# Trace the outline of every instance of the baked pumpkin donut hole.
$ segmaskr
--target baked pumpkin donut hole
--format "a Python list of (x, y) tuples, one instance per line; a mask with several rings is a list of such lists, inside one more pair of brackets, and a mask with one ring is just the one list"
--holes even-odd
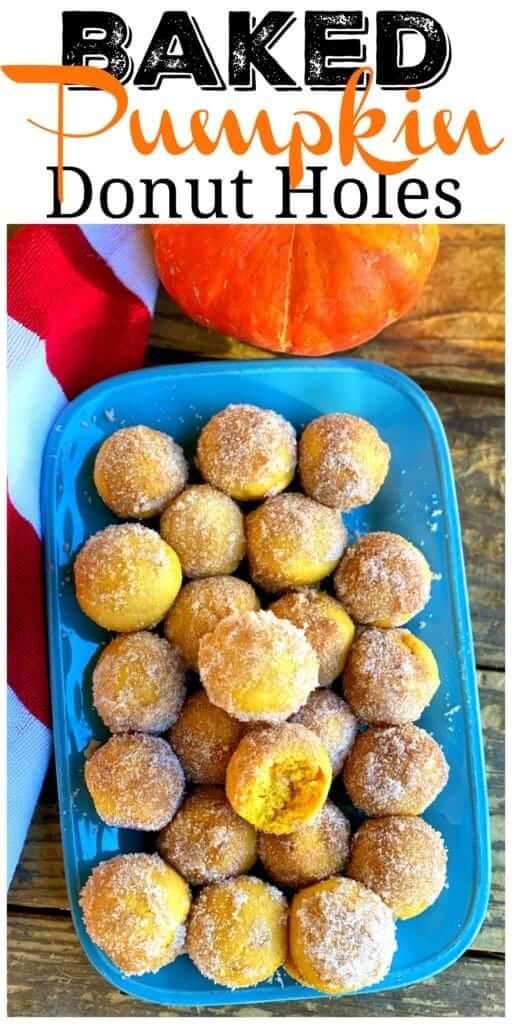
[(179, 559), (174, 551), (155, 531), (136, 523), (110, 526), (90, 537), (79, 552), (74, 563), (74, 576), (77, 601), (84, 613), (101, 627), (116, 632), (131, 632), (153, 626), (161, 620), (173, 602), (181, 586), (182, 574)]
[(256, 861), (256, 832), (252, 826), (235, 814), (221, 787), (200, 786), (189, 794), (173, 819), (158, 835), (158, 848), (161, 856), (191, 884), (202, 885), (246, 873), (253, 867)]
[(318, 683), (318, 660), (303, 632), (285, 620), (279, 619), (269, 611), (235, 613), (221, 620), (215, 629), (200, 640), (198, 665), (201, 680), (210, 700), (241, 721), (284, 721), (302, 706)]
[(246, 517), (247, 553), (251, 578), (257, 585), (270, 592), (278, 592), (318, 583), (334, 571), (346, 545), (347, 533), (338, 513), (299, 493), (289, 492), (269, 499)]
[(412, 724), (398, 726), (372, 727), (358, 735), (343, 768), (343, 781), (349, 797), (355, 805), (370, 817), (396, 814), (415, 815), (421, 814), (437, 797), (448, 781), (449, 768), (441, 748), (427, 732)]
[(184, 776), (182, 768), (170, 745), (163, 739), (145, 734), (122, 734), (111, 737), (106, 743), (99, 747), (85, 764), (85, 782), (98, 815), (107, 825), (146, 831), (156, 831), (164, 827), (176, 813), (184, 794)]
[(160, 531), (162, 538), (178, 553), (184, 575), (190, 578), (199, 578), (218, 575), (228, 575), (237, 569), (245, 553), (245, 541), (243, 515), (236, 503), (225, 493), (207, 484), (187, 486), (165, 509), (160, 520)]
[(355, 632), (354, 624), (339, 602), (324, 592), (306, 589), (302, 591), (286, 593), (271, 604), (269, 609), (277, 616), (286, 619), (305, 632), (307, 638), (317, 655), (319, 663), (319, 686), (329, 686), (342, 673)]
[(188, 698), (177, 721), (170, 731), (169, 739), (181, 763), (188, 781), (198, 784), (223, 785), (229, 760), (245, 731), (244, 725), (210, 702), (205, 690), (199, 690)]
[(306, 704), (289, 720), (300, 724), (309, 729), (318, 736), (330, 757), (333, 778), (339, 775), (348, 754), (354, 743), (357, 730), (357, 721), (351, 710), (344, 700), (331, 690), (327, 689), (313, 691)]
[(169, 435), (145, 426), (120, 428), (103, 442), (96, 456), (93, 475), (95, 485), (102, 500), (120, 518), (149, 518), (160, 513), (171, 499), (183, 489), (188, 477), (188, 466), (182, 449)]
[(440, 683), (437, 663), (431, 650), (425, 643), (405, 629), (382, 630), (368, 627), (358, 636), (351, 648), (343, 676), (343, 689), (345, 697), (357, 716), (369, 724), (402, 724), (417, 720), (432, 699)]
[(226, 775), (226, 794), (235, 812), (260, 831), (277, 834), (290, 833), (311, 821), (320, 810), (327, 797), (332, 778), (329, 755), (316, 735), (301, 725), (287, 723), (277, 726), (264, 726), (250, 731), (241, 740), (229, 762)]
[(285, 961), (287, 949), (287, 906), (285, 898), (276, 888), (257, 878), (250, 876), (244, 876), (210, 885), (201, 890), (192, 907), (188, 924), (187, 939), (187, 951), (200, 973), (218, 984), (234, 989), (252, 986), (270, 978)]
[(308, 887), (295, 894), (290, 905), (289, 922), (289, 959), (291, 968), (303, 984), (329, 994), (335, 994), (358, 991), (383, 979), (389, 970), (396, 947), (395, 928), (392, 913), (380, 897), (356, 881), (346, 878), (331, 878)]
[(201, 474), (206, 481), (235, 499), (245, 501), (258, 500), (278, 493), (286, 488), (294, 476), (296, 464), (296, 434), (291, 424), (275, 411), (248, 404), (231, 404), (213, 416), (203, 429), (198, 439), (196, 463)]
[(416, 916), (424, 911), (436, 901), (445, 885), (447, 856), (442, 836), (420, 817), (396, 816), (370, 819), (363, 823), (353, 838), (350, 860), (346, 874), (375, 891), (390, 908), (395, 918), (406, 919)]
[(388, 532), (374, 532), (363, 536), (347, 549), (334, 575), (333, 581), (336, 594), (348, 613), (357, 623), (386, 628), (403, 625), (423, 609), (429, 599), (432, 574), (426, 559), (416, 547), (400, 535)]
[(261, 832), (258, 836), (258, 854), (266, 872), (273, 882), (279, 886), (294, 888), (301, 888), (343, 871), (348, 860), (350, 840), (350, 825), (343, 813), (335, 804), (328, 800), (310, 822), (292, 833), (279, 835)]
[(125, 975), (139, 975), (156, 971), (173, 962), (184, 949), (185, 925), (191, 902), (189, 887), (183, 879), (156, 854), (133, 853), (119, 855), (96, 865), (81, 891), (80, 902), (86, 931), (92, 940)]
[(131, 732), (163, 733), (176, 721), (185, 699), (185, 670), (183, 660), (177, 649), (164, 639), (147, 631), (142, 631), (115, 637), (103, 650), (93, 672), (93, 703), (105, 725), (114, 733)]
[(180, 650), (188, 665), (198, 672), (199, 644), (202, 638), (213, 631), (219, 621), (236, 612), (259, 611), (260, 602), (252, 586), (244, 580), (230, 576), (217, 576), (209, 578), (191, 581), (183, 586), (164, 621), (164, 634)]
[(389, 469), (390, 450), (373, 425), (362, 418), (344, 413), (334, 413), (315, 418), (306, 427), (299, 441), (299, 473), (303, 488), (310, 497), (330, 507), (345, 511), (370, 503), (381, 488)]

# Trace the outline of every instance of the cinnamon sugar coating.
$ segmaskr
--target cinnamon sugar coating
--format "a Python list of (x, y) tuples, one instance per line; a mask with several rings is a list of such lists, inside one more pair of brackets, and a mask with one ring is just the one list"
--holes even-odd
[(315, 418), (306, 427), (299, 441), (299, 470), (302, 486), (309, 496), (330, 507), (345, 511), (370, 503), (379, 491), (387, 474), (390, 457), (390, 450), (373, 425), (360, 417), (344, 413), (334, 413)]
[(299, 628), (303, 629), (319, 660), (319, 686), (329, 686), (340, 675), (344, 667), (349, 650), (354, 638), (355, 630), (354, 624), (339, 602), (324, 592), (311, 589), (288, 592), (271, 604), (269, 610), (279, 617), (287, 619)]
[(161, 537), (178, 553), (184, 575), (189, 578), (198, 578), (229, 574), (236, 571), (245, 553), (245, 541), (243, 515), (235, 502), (221, 491), (207, 484), (187, 486), (164, 510), (160, 522)]
[(300, 724), (314, 732), (322, 742), (330, 758), (333, 777), (339, 774), (349, 752), (354, 744), (357, 728), (357, 721), (350, 708), (343, 699), (331, 690), (326, 688), (313, 691), (306, 704), (289, 720)]
[(185, 670), (183, 660), (177, 648), (148, 630), (116, 636), (103, 650), (93, 672), (93, 703), (102, 719), (112, 733), (131, 732), (162, 733), (175, 722), (185, 699)]
[(447, 856), (442, 836), (421, 818), (397, 815), (366, 820), (353, 837), (350, 861), (346, 873), (376, 892), (390, 908), (396, 918), (405, 919), (416, 916), (432, 905), (439, 896), (445, 884)]
[(269, 499), (248, 515), (246, 519), (247, 552), (251, 577), (256, 584), (266, 590), (274, 593), (316, 584), (333, 572), (346, 546), (347, 533), (338, 513), (299, 493), (289, 492)]
[(196, 463), (204, 479), (233, 498), (240, 500), (258, 500), (278, 493), (287, 487), (294, 475), (296, 463), (296, 436), (293, 426), (275, 411), (248, 404), (231, 404), (212, 417), (200, 433), (197, 448)]
[(349, 854), (350, 824), (340, 809), (328, 799), (316, 816), (309, 822), (293, 833), (278, 835), (260, 832), (258, 836), (258, 854), (266, 872), (274, 883), (282, 887), (300, 888), (342, 872), (347, 864)]
[(222, 709), (212, 704), (204, 690), (199, 690), (188, 698), (177, 721), (170, 731), (169, 738), (172, 746), (180, 760), (187, 778), (192, 783), (219, 785), (224, 783), (228, 763), (245, 731), (245, 726)]
[(94, 481), (99, 494), (107, 506), (119, 517), (145, 519), (159, 514), (170, 500), (182, 490), (186, 483), (188, 475), (188, 467), (183, 451), (170, 435), (144, 426), (120, 428), (103, 442), (96, 456), (94, 467)]
[(198, 663), (201, 680), (210, 700), (229, 714), (245, 722), (257, 721), (274, 722), (284, 721), (302, 706), (318, 683), (318, 660), (304, 633), (286, 620), (279, 619), (269, 611), (251, 611), (236, 613), (225, 618), (200, 641)]
[(164, 621), (164, 630), (166, 637), (178, 647), (189, 666), (198, 672), (199, 644), (203, 637), (212, 632), (221, 620), (233, 613), (247, 611), (259, 611), (260, 603), (253, 587), (247, 582), (236, 577), (219, 575), (214, 577), (191, 581), (183, 586)]
[(250, 824), (239, 817), (233, 810), (220, 786), (199, 786), (191, 791), (173, 819), (160, 833), (158, 839), (158, 849), (164, 860), (172, 866), (192, 885), (202, 885), (246, 873), (254, 866), (257, 857), (256, 846), (256, 832)]
[(391, 912), (379, 896), (356, 881), (339, 877), (325, 880), (296, 893), (291, 902), (289, 924), (289, 955), (292, 967), (304, 984), (330, 994), (353, 992), (382, 980), (388, 973), (396, 947), (395, 928)]
[(219, 984), (234, 989), (251, 986), (270, 978), (284, 962), (287, 949), (287, 905), (284, 896), (273, 886), (253, 876), (243, 876), (204, 887), (194, 902), (189, 920), (187, 936), (187, 951), (201, 974)]
[(90, 937), (120, 969), (126, 975), (139, 975), (156, 971), (173, 962), (183, 950), (185, 939), (185, 922), (190, 906), (190, 891), (184, 880), (156, 854), (133, 853), (119, 855), (98, 864), (90, 874), (80, 894), (80, 902), (86, 930)]
[(406, 629), (382, 630), (368, 627), (358, 636), (351, 647), (343, 675), (343, 689), (346, 700), (360, 719), (371, 724), (401, 724), (418, 719), (434, 695), (439, 685), (439, 674), (436, 661), (428, 646)]
[(432, 573), (422, 553), (402, 536), (388, 532), (373, 532), (362, 537), (347, 549), (335, 573), (333, 581), (336, 595), (351, 617), (358, 623), (385, 628), (402, 625), (423, 609), (429, 599)]
[(171, 746), (163, 739), (145, 734), (119, 734), (111, 737), (106, 743), (99, 747), (85, 765), (85, 781), (98, 814), (107, 825), (147, 831), (156, 831), (164, 827), (176, 813), (184, 794), (184, 776), (182, 768)]
[(449, 771), (443, 752), (435, 740), (425, 731), (412, 724), (399, 726), (372, 727), (358, 736), (343, 768), (343, 781), (349, 797), (355, 805), (371, 817), (395, 814), (420, 815), (435, 799), (447, 783)]

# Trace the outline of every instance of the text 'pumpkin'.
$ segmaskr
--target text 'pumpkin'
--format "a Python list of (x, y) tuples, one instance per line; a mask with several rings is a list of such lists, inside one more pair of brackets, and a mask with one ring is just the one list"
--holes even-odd
[(387, 325), (401, 317), (414, 303), (435, 261), (439, 242), (437, 225), (232, 225), (153, 225), (156, 263), (161, 281), (171, 296), (192, 319), (206, 326), (274, 352), (316, 356), (352, 348), (372, 338)]

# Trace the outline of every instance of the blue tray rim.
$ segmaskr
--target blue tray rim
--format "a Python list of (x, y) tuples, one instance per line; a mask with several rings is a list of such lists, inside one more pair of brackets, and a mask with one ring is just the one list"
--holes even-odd
[[(480, 826), (476, 834), (479, 874), (472, 905), (456, 941), (438, 954), (403, 971), (401, 979), (377, 984), (355, 995), (398, 989), (434, 976), (453, 964), (466, 950), (482, 926), (489, 900), (491, 876), (491, 852), (486, 777), (473, 640), (454, 475), (444, 427), (435, 407), (421, 387), (400, 371), (379, 363), (348, 357), (331, 356), (323, 359), (304, 358), (263, 360), (213, 360), (148, 367), (114, 376), (94, 385), (69, 402), (50, 427), (43, 456), (41, 480), (41, 507), (44, 548), (50, 683), (59, 809), (66, 882), (73, 922), (85, 954), (95, 968), (109, 983), (136, 998), (159, 1005), (196, 1006), (255, 1004), (330, 997), (314, 990), (298, 987), (269, 991), (227, 990), (219, 986), (208, 993), (167, 991), (173, 1003), (137, 977), (125, 978), (90, 940), (85, 932), (76, 894), (70, 885), (76, 858), (71, 856), (73, 845), (71, 826), (60, 807), (72, 805), (63, 759), (56, 756), (66, 729), (57, 681), (63, 676), (56, 632), (50, 627), (57, 617), (58, 593), (51, 567), (56, 538), (51, 517), (47, 515), (55, 488), (56, 458), (68, 421), (73, 419), (80, 408), (98, 395), (106, 392), (110, 394), (129, 380), (210, 375), (242, 375), (248, 371), (262, 374), (300, 370), (315, 374), (327, 370), (356, 371), (386, 380), (413, 401), (421, 410), (436, 441), (435, 450), (443, 492), (452, 494), (453, 500), (445, 504), (450, 527), (451, 583), (456, 595), (455, 618), (458, 635), (468, 639), (461, 656), (464, 672), (464, 699), (475, 816)], [(428, 968), (421, 972), (422, 962)]]

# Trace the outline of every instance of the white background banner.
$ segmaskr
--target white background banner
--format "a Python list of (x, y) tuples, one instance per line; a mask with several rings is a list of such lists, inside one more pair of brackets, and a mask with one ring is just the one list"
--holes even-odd
[[(229, 13), (241, 10), (223, 2), (191, 4), (187, 9), (123, 1), (102, 6), (125, 21), (131, 39), (126, 45), (126, 111), (112, 129), (86, 138), (111, 120), (117, 102), (103, 91), (65, 88), (63, 99), (64, 131), (80, 137), (62, 139), (61, 161), (79, 170), (64, 172), (64, 200), (60, 213), (87, 221), (197, 219), (235, 220), (243, 216), (259, 223), (293, 216), (341, 221), (377, 219), (480, 222), (501, 222), (509, 205), (506, 141), (488, 156), (477, 153), (467, 134), (457, 143), (469, 111), (476, 110), (485, 146), (494, 148), (506, 133), (505, 102), (510, 89), (506, 73), (509, 41), (502, 5), (496, 2), (455, 4), (431, 0), (386, 5), (386, 12), (420, 12), (437, 20), (451, 52), (433, 82), (416, 94), (378, 84), (379, 73), (396, 56), (401, 79), (428, 55), (429, 29), (414, 31), (409, 20), (406, 31), (378, 29), (379, 3), (350, 9), (357, 26), (347, 30), (346, 11), (327, 1), (320, 10), (343, 15), (336, 28), (315, 27), (326, 40), (321, 55), (305, 25), (307, 11), (320, 14), (314, 3), (278, 5), (288, 16), (280, 32), (276, 29), (265, 52), (282, 83), (276, 87), (256, 68), (252, 74), (254, 88), (236, 87), (229, 81), (243, 72), (243, 55), (236, 37), (229, 52)], [(7, 72), (0, 75), (3, 126), (4, 200), (10, 222), (44, 221), (53, 211), (58, 159), (58, 137), (42, 128), (57, 128), (58, 89), (56, 84), (21, 84), (12, 80), (12, 66), (60, 65), (63, 52), (63, 11), (95, 12), (102, 4), (82, 2), (71, 9), (53, 2), (21, 2), (12, 5), (2, 34), (0, 61)], [(374, 112), (356, 123), (353, 160), (340, 153), (339, 122), (346, 93), (338, 87), (325, 88), (326, 78), (363, 65), (372, 68), (375, 77), (367, 93), (358, 92), (355, 100)], [(155, 79), (152, 70), (187, 58), (188, 37), (162, 32), (159, 50), (151, 43), (164, 11), (182, 11), (195, 47), (203, 52), (201, 76), (210, 84), (202, 89), (192, 77), (160, 74), (158, 88), (133, 83)], [(233, 153), (220, 127), (230, 109), (243, 138), (251, 136), (258, 113), (264, 110), (278, 153), (267, 153), (257, 138), (246, 153)], [(291, 144), (305, 165), (300, 187), (311, 191), (289, 193), (286, 176)], [(210, 141), (222, 136), (209, 155), (198, 152), (190, 122), (194, 114)], [(137, 134), (147, 148), (159, 135), (164, 110), (168, 136), (178, 153), (168, 153), (161, 138), (145, 156), (133, 144)], [(244, 7), (256, 28), (275, 7), (258, 1)], [(409, 128), (427, 151), (418, 156), (404, 142), (403, 120), (418, 117)], [(441, 152), (435, 116), (446, 125), (455, 153)], [(377, 164), (408, 160), (411, 165), (400, 173), (379, 176)], [(344, 146), (346, 151), (354, 121), (345, 110)], [(100, 44), (97, 33), (90, 33), (92, 51)], [(335, 55), (340, 41), (352, 54)], [(315, 72), (323, 87), (311, 85)], [(372, 135), (360, 136), (372, 124)], [(106, 66), (100, 58), (93, 66)]]

